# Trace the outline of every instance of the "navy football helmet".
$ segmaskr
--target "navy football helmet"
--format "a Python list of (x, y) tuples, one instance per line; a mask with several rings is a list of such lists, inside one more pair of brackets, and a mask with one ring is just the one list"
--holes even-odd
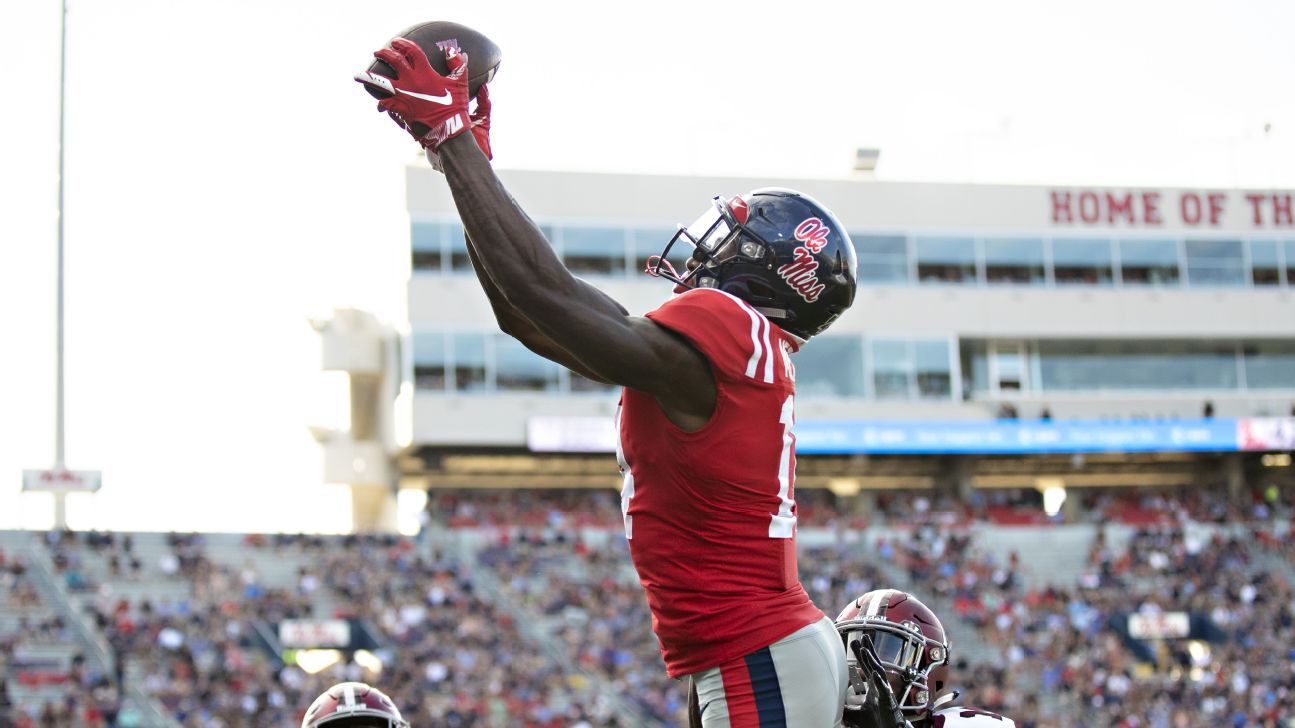
[[(684, 288), (711, 287), (732, 294), (749, 303), (789, 333), (803, 340), (822, 332), (852, 304), (856, 289), (856, 254), (848, 233), (832, 213), (811, 197), (785, 188), (760, 188), (737, 198), (714, 197), (711, 206), (691, 226), (680, 227), (661, 254), (648, 259), (647, 273), (671, 280)], [(691, 246), (692, 265), (679, 272), (668, 260), (674, 246), (681, 243)]]

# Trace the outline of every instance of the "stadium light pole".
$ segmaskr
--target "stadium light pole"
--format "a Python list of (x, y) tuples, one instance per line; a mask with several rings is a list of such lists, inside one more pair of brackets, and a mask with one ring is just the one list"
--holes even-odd
[(65, 437), (65, 384), (64, 380), (65, 358), (65, 325), (64, 240), (65, 236), (64, 199), (66, 70), (67, 62), (67, 0), (61, 0), (61, 24), (59, 106), (56, 280), (56, 384), (55, 421), (55, 455), (53, 468), (40, 470), (23, 470), (23, 492), (51, 492), (54, 499), (54, 526), (58, 529), (66, 529), (66, 499), (69, 492), (98, 492), (102, 481), (100, 471), (71, 471), (66, 468)]
[[(60, 21), (61, 37), (60, 85), (59, 104), (57, 250), (56, 400), (55, 471), (65, 470), (65, 458), (64, 319), (65, 292), (64, 287), (64, 167), (67, 46), (67, 1), (62, 0)], [(54, 524), (57, 529), (66, 528), (66, 492), (54, 492)]]

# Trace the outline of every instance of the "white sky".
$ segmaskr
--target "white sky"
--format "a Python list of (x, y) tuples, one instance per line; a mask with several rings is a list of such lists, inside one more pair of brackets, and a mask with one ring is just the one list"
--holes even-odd
[[(1121, 185), (1295, 187), (1295, 2), (1263, 2), (964, 2), (554, 2), (428, 3), (319, 0), (70, 0), (66, 193), (68, 465), (105, 471), (104, 491), (68, 505), (72, 526), (131, 529), (336, 530), (349, 523), (341, 492), (321, 486), (320, 451), (305, 429), (317, 408), (318, 348), (304, 317), (338, 306), (360, 306), (391, 320), (403, 312), (407, 234), (402, 168), (414, 150), (350, 78), (395, 31), (438, 14), (487, 32), (505, 52), (493, 90), (496, 163), (508, 167), (795, 177), (843, 177), (858, 145), (882, 148), (879, 176), (890, 179)], [(49, 496), (19, 493), (21, 470), (52, 462), (59, 12), (56, 0), (0, 2), (0, 64), (8, 76), (0, 137), (0, 528), (50, 524)]]

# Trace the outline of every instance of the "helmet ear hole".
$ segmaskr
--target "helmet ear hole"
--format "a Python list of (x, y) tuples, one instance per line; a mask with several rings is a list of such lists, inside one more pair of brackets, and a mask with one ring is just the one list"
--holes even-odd
[(767, 299), (772, 299), (775, 295), (773, 289), (761, 282), (757, 281), (750, 281), (748, 284), (748, 290), (755, 296)]

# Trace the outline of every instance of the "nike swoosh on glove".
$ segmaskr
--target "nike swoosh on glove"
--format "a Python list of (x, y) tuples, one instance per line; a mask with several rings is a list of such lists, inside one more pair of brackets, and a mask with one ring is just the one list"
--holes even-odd
[(406, 39), (397, 38), (387, 47), (374, 52), (374, 56), (390, 65), (397, 77), (392, 79), (367, 71), (356, 75), (355, 80), (361, 83), (378, 87), (392, 95), (379, 101), (378, 110), (386, 113), (399, 123), (424, 147), (434, 151), (446, 140), (462, 133), (470, 128), (471, 120), (468, 111), (467, 56), (454, 47), (444, 48), (449, 74), (442, 75), (432, 68), (425, 53), (418, 45)]
[[(476, 98), (476, 108), (470, 115), (470, 130), (488, 160), (493, 159), (489, 136), (490, 132), (490, 117), (492, 106), (487, 85), (483, 84), (479, 88)], [(433, 150), (428, 148), (425, 153), (430, 164), (436, 171), (444, 172), (439, 155)]]

